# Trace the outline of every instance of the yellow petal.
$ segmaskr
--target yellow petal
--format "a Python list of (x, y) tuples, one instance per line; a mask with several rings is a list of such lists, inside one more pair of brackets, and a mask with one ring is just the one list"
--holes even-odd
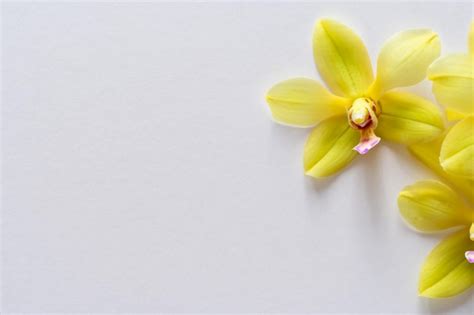
[(460, 120), (466, 117), (466, 114), (462, 113), (451, 108), (446, 108), (446, 114), (447, 118), (449, 121)]
[(446, 185), (434, 180), (427, 180), (423, 181), (419, 181), (412, 185), (404, 188), (400, 193), (398, 197), (398, 204), (400, 212), (405, 221), (418, 230), (424, 232), (430, 232), (442, 230), (461, 225), (466, 225), (471, 223), (474, 216), (474, 212), (466, 208), (458, 194)]
[(379, 101), (381, 112), (376, 133), (383, 138), (393, 141), (405, 144), (410, 144), (421, 141), (425, 141), (437, 136), (443, 131), (444, 126), (439, 109), (433, 104), (427, 100), (415, 95), (404, 92), (388, 92), (383, 95)]
[(354, 159), (357, 154), (352, 148), (359, 142), (359, 133), (349, 127), (346, 116), (336, 116), (323, 121), (312, 131), (306, 142), (304, 152), (304, 166), (306, 174), (317, 178), (332, 175), (346, 166)]
[(360, 38), (351, 29), (344, 25), (331, 20), (324, 19), (317, 22), (315, 27), (313, 37), (313, 50), (315, 62), (319, 72), (322, 78), (332, 91), (338, 95), (350, 97), (355, 97), (360, 96), (365, 93), (367, 89), (373, 81), (373, 74), (370, 59), (366, 47)]
[(474, 204), (474, 181), (470, 179), (464, 178), (446, 173), (441, 166), (439, 159), (441, 146), (446, 134), (445, 132), (438, 137), (427, 142), (419, 143), (410, 146), (409, 151), (419, 160), (441, 177), (445, 179)]
[(441, 148), (440, 155), (440, 159), (441, 165), (445, 171), (451, 174), (469, 178), (474, 178), (474, 116), (471, 115), (461, 121), (454, 126), (451, 129), (446, 136)]
[(452, 54), (441, 58), (437, 60), (429, 66), (427, 74), (430, 80), (435, 80), (446, 77), (450, 77), (473, 78), (473, 60), (469, 55), (465, 54)]
[(320, 84), (312, 79), (304, 78), (294, 78), (276, 84), (266, 93), (266, 100), (270, 107), (274, 119), (281, 123), (303, 127), (313, 126), (318, 122), (330, 116), (345, 113), (345, 105), (349, 101), (330, 93)]
[(425, 78), (427, 68), (440, 54), (440, 41), (438, 35), (430, 30), (422, 29), (402, 31), (390, 38), (383, 46), (379, 55), (377, 63), (377, 76), (371, 94), (375, 97), (384, 91), (397, 87), (407, 86), (415, 84), (419, 82)]
[(429, 255), (423, 264), (420, 276), (419, 288), (419, 292), (421, 296), (432, 298), (443, 298), (453, 296), (461, 293), (474, 285), (474, 264), (470, 264), (465, 257), (465, 252), (474, 249), (474, 243), (469, 238), (469, 234), (466, 228), (449, 236), (438, 244)]
[[(472, 105), (473, 96), (472, 88), (473, 84), (471, 79), (450, 77), (452, 78), (444, 78), (433, 81), (432, 91), (439, 103), (454, 111), (464, 114), (473, 114)], [(450, 115), (449, 120), (454, 120), (457, 118)]]
[(470, 114), (474, 112), (474, 58), (466, 54), (452, 54), (438, 60), (431, 65), (428, 70), (428, 78), (433, 81), (433, 92), (438, 102), (443, 105), (456, 111), (466, 114)]

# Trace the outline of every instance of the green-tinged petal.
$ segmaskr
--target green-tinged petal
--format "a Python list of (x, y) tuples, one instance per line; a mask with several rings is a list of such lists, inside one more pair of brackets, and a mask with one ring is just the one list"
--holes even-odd
[(379, 55), (377, 63), (377, 72), (376, 81), (372, 87), (372, 95), (376, 97), (381, 92), (397, 87), (409, 86), (417, 83), (425, 78), (427, 68), (440, 54), (441, 47), (439, 38), (437, 34), (430, 30), (424, 29), (417, 29), (413, 30), (409, 30), (398, 33), (389, 39), (383, 46)]
[(376, 133), (383, 138), (393, 141), (405, 144), (410, 144), (421, 141), (425, 141), (435, 137), (443, 131), (444, 126), (440, 111), (437, 106), (425, 99), (409, 93), (403, 92), (388, 92), (383, 95), (379, 101), (381, 112)]
[(338, 95), (352, 97), (360, 96), (365, 93), (367, 89), (373, 81), (373, 74), (370, 59), (366, 47), (360, 38), (351, 29), (344, 25), (328, 19), (319, 20), (315, 27), (313, 37), (313, 52), (316, 65), (321, 76), (332, 91)]
[(441, 146), (446, 134), (445, 132), (438, 137), (427, 142), (418, 143), (410, 146), (409, 151), (419, 160), (432, 170), (439, 176), (445, 179), (466, 197), (470, 202), (474, 203), (474, 181), (470, 179), (464, 178), (446, 173), (441, 166), (439, 159)]
[(473, 242), (474, 240), (474, 223), (472, 223), (470, 227), (470, 231), (469, 232), (470, 234), (470, 238)]
[(398, 197), (398, 204), (401, 215), (407, 222), (416, 229), (423, 232), (431, 232), (438, 231), (457, 226), (470, 224), (474, 218), (474, 211), (467, 209), (463, 202), (456, 192), (444, 184), (440, 182), (432, 180), (426, 180), (424, 181), (419, 181), (412, 185), (404, 188), (400, 193)]
[(428, 68), (428, 78), (433, 81), (433, 92), (438, 102), (443, 105), (456, 111), (466, 114), (470, 114), (474, 112), (474, 58), (467, 54), (452, 54), (437, 60)]
[(471, 115), (461, 121), (451, 128), (451, 129), (446, 136), (441, 147), (440, 158), (441, 165), (445, 171), (451, 174), (469, 178), (474, 178), (474, 116)]
[(306, 142), (304, 152), (304, 168), (306, 174), (318, 178), (332, 175), (346, 166), (354, 159), (357, 154), (352, 148), (359, 143), (359, 133), (348, 126), (346, 116), (336, 116), (323, 121), (312, 131)]
[(340, 115), (345, 113), (345, 106), (348, 105), (348, 100), (336, 96), (330, 93), (320, 84), (312, 79), (304, 78), (294, 78), (276, 84), (266, 93), (266, 100), (270, 107), (273, 118), (277, 121), (282, 123), (304, 127), (313, 126), (318, 122), (330, 116), (339, 114)]
[(423, 264), (420, 276), (419, 288), (419, 292), (421, 296), (432, 298), (444, 298), (460, 294), (474, 285), (474, 264), (470, 264), (465, 257), (465, 252), (474, 249), (474, 243), (469, 238), (468, 230), (464, 229), (449, 236), (438, 244), (429, 255)]

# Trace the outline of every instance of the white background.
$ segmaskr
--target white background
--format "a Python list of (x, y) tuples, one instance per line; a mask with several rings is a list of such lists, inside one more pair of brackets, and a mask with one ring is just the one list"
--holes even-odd
[[(266, 89), (278, 81), (297, 75), (317, 77), (311, 51), (312, 29), (317, 17), (333, 17), (353, 27), (365, 41), (374, 61), (384, 40), (401, 29), (427, 26), (440, 33), (444, 53), (466, 50), (467, 32), (472, 13), (471, 3), (268, 3), (82, 3), (4, 3), (2, 20), (3, 130), (2, 268), (3, 312), (243, 312), (470, 313), (474, 306), (471, 292), (449, 300), (430, 301), (417, 296), (417, 276), (423, 259), (442, 236), (416, 234), (401, 222), (395, 200), (400, 189), (416, 180), (434, 176), (399, 146), (383, 143), (338, 176), (320, 182), (302, 175), (302, 150), (308, 130), (280, 126), (273, 122), (263, 98)], [(411, 90), (430, 97), (430, 84), (426, 82)]]

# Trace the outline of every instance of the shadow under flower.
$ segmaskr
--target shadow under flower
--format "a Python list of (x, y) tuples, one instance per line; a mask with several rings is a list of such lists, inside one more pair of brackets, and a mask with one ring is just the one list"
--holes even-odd
[(427, 311), (431, 314), (448, 314), (455, 311), (456, 308), (459, 308), (459, 306), (469, 302), (474, 303), (474, 293), (472, 288), (459, 295), (453, 297), (440, 299), (431, 299), (420, 297), (420, 303), (423, 309)]

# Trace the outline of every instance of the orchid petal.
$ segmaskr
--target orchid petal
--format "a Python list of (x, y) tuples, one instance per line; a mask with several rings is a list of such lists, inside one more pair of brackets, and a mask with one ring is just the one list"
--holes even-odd
[(443, 131), (444, 127), (440, 111), (437, 106), (427, 100), (412, 94), (404, 92), (388, 92), (381, 97), (379, 101), (381, 112), (376, 130), (377, 134), (383, 138), (393, 141), (405, 144), (410, 144), (421, 141), (425, 141), (437, 136)]
[(304, 152), (304, 166), (306, 174), (317, 178), (331, 175), (337, 172), (346, 166), (354, 159), (357, 154), (352, 148), (359, 142), (359, 133), (348, 126), (346, 116), (336, 116), (323, 121), (312, 131), (306, 142)]
[(423, 29), (415, 29), (401, 32), (396, 34), (387, 41), (383, 46), (379, 55), (377, 63), (377, 71), (376, 80), (372, 89), (375, 94), (397, 87), (409, 86), (420, 82), (426, 75), (426, 71), (428, 67), (440, 54), (440, 43), (439, 36), (431, 30)]
[(423, 181), (419, 181), (412, 185), (405, 187), (400, 193), (398, 199), (398, 204), (400, 212), (405, 221), (418, 230), (424, 232), (429, 232), (438, 231), (461, 225), (471, 224), (474, 215), (474, 211), (468, 210), (456, 192), (444, 184), (440, 182), (432, 180), (427, 180)]
[(466, 116), (466, 114), (460, 112), (448, 107), (445, 111), (446, 112), (446, 116), (449, 121), (452, 121), (464, 119)]
[(450, 174), (444, 171), (440, 164), (439, 157), (442, 143), (445, 137), (445, 132), (439, 136), (427, 142), (422, 142), (409, 146), (409, 150), (414, 156), (437, 174), (447, 180), (451, 184), (473, 203), (474, 203), (474, 181), (470, 179), (464, 178)]
[(370, 59), (366, 47), (360, 38), (351, 29), (344, 25), (328, 19), (319, 20), (315, 27), (313, 37), (313, 50), (315, 62), (319, 72), (324, 81), (334, 93), (341, 96), (354, 97), (360, 96), (364, 93), (373, 81), (373, 74)]
[(461, 121), (454, 126), (451, 129), (446, 136), (443, 142), (440, 153), (440, 159), (441, 165), (446, 172), (455, 175), (470, 178), (474, 178), (474, 116), (471, 115)]
[(316, 81), (306, 78), (294, 78), (276, 84), (267, 92), (266, 99), (275, 120), (282, 123), (304, 127), (312, 126), (324, 119), (333, 115), (344, 114), (346, 105), (349, 101), (340, 97), (335, 96), (328, 91), (320, 84)]
[(474, 249), (474, 243), (468, 238), (468, 230), (464, 229), (449, 236), (438, 244), (429, 255), (423, 264), (420, 276), (419, 288), (419, 292), (421, 296), (432, 298), (443, 298), (453, 296), (461, 293), (474, 285), (474, 266), (467, 261), (465, 257), (465, 252)]
[(436, 61), (428, 68), (428, 77), (433, 83), (433, 92), (438, 102), (443, 105), (458, 112), (465, 114), (472, 114), (474, 111), (474, 58), (466, 54), (451, 54)]

